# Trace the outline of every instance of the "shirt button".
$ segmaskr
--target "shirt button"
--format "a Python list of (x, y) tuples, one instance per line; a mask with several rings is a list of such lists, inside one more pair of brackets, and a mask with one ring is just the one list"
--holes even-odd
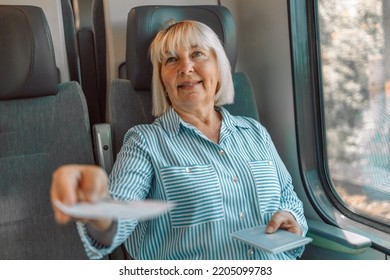
[(245, 218), (245, 213), (243, 210), (240, 214), (240, 218), (243, 219)]
[(239, 177), (235, 176), (234, 175), (233, 180), (236, 184), (238, 180), (238, 178)]
[(253, 256), (254, 252), (252, 249), (249, 249), (248, 252), (248, 256), (251, 257)]
[(220, 155), (224, 155), (225, 151), (224, 153), (224, 150), (220, 150), (219, 153)]
[(192, 172), (190, 171), (192, 170), (188, 167), (184, 170), (188, 173)]
[(270, 161), (267, 163), (272, 166), (274, 164), (272, 163), (274, 162)]

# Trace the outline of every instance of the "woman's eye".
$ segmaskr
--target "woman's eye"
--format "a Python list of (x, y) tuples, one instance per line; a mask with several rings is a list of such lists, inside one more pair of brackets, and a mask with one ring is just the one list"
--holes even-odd
[(166, 60), (165, 64), (166, 63), (167, 64), (175, 61), (177, 60), (173, 57), (168, 57)]
[(204, 55), (203, 52), (199, 51), (194, 51), (192, 55), (194, 57), (199, 57)]

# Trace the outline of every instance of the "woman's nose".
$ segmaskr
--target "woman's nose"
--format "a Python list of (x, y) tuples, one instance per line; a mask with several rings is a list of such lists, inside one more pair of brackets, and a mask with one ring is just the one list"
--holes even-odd
[(180, 61), (179, 68), (179, 74), (184, 75), (191, 73), (194, 69), (192, 68), (194, 67), (193, 63), (194, 62), (189, 59), (183, 59)]

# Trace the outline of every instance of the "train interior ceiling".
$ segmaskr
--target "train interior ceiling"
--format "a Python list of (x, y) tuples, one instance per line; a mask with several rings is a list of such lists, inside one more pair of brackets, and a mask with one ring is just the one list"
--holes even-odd
[[(321, 100), (316, 93), (326, 91), (317, 89), (325, 78), (313, 70), (321, 67), (321, 63), (312, 59), (320, 57), (316, 33), (309, 26), (317, 26), (323, 13), (316, 12), (324, 1), (312, 1), (272, 0), (197, 0), (132, 1), (128, 0), (8, 0), (0, 0), (0, 5), (29, 5), (41, 7), (47, 19), (52, 38), (59, 84), (75, 81), (80, 85), (86, 101), (90, 135), (93, 158), (88, 160), (100, 165), (109, 172), (122, 139), (123, 130), (117, 136), (118, 124), (111, 124), (112, 116), (107, 110), (112, 101), (107, 97), (114, 84), (129, 86), (131, 80), (125, 64), (129, 62), (126, 56), (126, 31), (128, 14), (133, 7), (144, 5), (224, 5), (232, 14), (236, 24), (237, 58), (234, 72), (243, 73), (250, 82), (260, 121), (269, 131), (280, 155), (293, 178), (294, 188), (304, 205), (309, 227), (308, 236), (314, 239), (306, 248), (301, 259), (348, 259), (381, 260), (388, 259), (390, 254), (390, 191), (370, 192), (370, 197), (379, 197), (375, 205), (382, 205), (380, 214), (369, 215), (343, 196), (344, 192), (336, 193), (335, 181), (348, 184), (337, 176), (330, 176), (326, 171), (340, 165), (326, 161), (331, 156), (322, 154), (326, 141), (320, 139), (326, 135), (313, 120), (321, 120)], [(16, 219), (10, 215), (0, 219), (0, 234), (6, 238), (18, 230), (18, 223), (31, 217), (29, 213), (21, 214), (12, 206), (3, 203), (3, 198), (0, 204), (6, 205), (18, 213)], [(13, 254), (12, 241), (9, 252), (0, 253), (0, 259), (23, 258), (22, 254)], [(49, 205), (38, 210), (38, 215), (53, 218)], [(6, 166), (7, 153), (1, 151), (0, 167)], [(40, 203), (48, 203), (49, 187), (46, 185), (45, 201)], [(45, 175), (49, 180), (54, 167), (50, 167)], [(4, 127), (4, 121), (0, 120), (0, 135)], [(12, 232), (6, 229), (10, 224), (15, 227)], [(69, 253), (61, 256), (67, 258), (75, 258)], [(128, 116), (133, 121), (137, 122), (137, 116)], [(348, 186), (344, 191), (351, 191), (352, 182)], [(7, 102), (0, 99), (1, 108)], [(367, 199), (359, 196), (360, 202)], [(35, 251), (41, 248), (31, 246)], [(354, 197), (362, 194), (360, 190)], [(14, 201), (23, 201), (16, 197)], [(383, 2), (378, 0), (368, 2)], [(0, 194), (6, 192), (0, 189)]]

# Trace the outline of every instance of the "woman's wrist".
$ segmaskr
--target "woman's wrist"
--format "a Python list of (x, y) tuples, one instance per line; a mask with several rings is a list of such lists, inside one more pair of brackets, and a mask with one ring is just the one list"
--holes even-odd
[(92, 222), (86, 224), (87, 234), (94, 240), (103, 245), (107, 247), (111, 245), (113, 239), (116, 232), (117, 226), (117, 222), (115, 221), (108, 220), (104, 220), (102, 221), (90, 221)]

